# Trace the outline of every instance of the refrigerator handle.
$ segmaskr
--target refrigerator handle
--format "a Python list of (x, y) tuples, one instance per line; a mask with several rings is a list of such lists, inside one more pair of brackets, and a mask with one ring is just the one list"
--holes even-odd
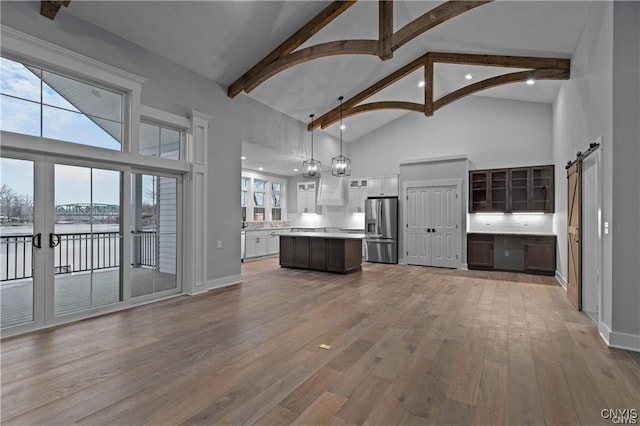
[(382, 206), (382, 202), (381, 200), (377, 200), (378, 219), (377, 222), (377, 234), (380, 235), (382, 234), (382, 223), (383, 218), (382, 217), (383, 211)]

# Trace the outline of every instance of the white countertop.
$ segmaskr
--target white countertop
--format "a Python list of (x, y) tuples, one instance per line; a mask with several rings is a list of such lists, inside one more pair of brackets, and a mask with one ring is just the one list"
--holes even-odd
[(532, 232), (520, 231), (522, 232), (514, 231), (468, 231), (467, 234), (475, 234), (498, 235), (511, 235), (534, 236), (545, 236), (556, 237), (556, 234), (552, 233), (538, 232)]
[(333, 239), (354, 239), (361, 240), (365, 238), (365, 233), (355, 233), (323, 232), (290, 232), (282, 235), (285, 235), (283, 236), (300, 237), (324, 238)]

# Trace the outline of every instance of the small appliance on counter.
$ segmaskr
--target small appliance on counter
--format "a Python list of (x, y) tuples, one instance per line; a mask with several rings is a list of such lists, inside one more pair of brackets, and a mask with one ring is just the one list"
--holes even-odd
[(373, 262), (394, 264), (398, 263), (398, 197), (376, 197), (365, 199), (365, 229), (366, 261)]

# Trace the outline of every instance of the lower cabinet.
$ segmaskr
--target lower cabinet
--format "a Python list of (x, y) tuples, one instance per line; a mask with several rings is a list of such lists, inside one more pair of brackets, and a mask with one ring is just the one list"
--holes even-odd
[(281, 235), (280, 240), (280, 266), (330, 272), (345, 273), (361, 269), (362, 257), (362, 242), (358, 239), (325, 238), (317, 237), (293, 237)]
[(252, 258), (276, 254), (278, 254), (280, 247), (280, 243), (279, 234), (273, 231), (245, 231), (245, 258)]
[(467, 262), (469, 268), (486, 269), (492, 269), (494, 265), (493, 252), (493, 235), (486, 235), (468, 234), (467, 251)]
[(525, 251), (525, 269), (527, 272), (554, 275), (556, 268), (556, 239), (549, 237), (537, 237), (529, 236), (524, 239)]
[(556, 268), (556, 236), (539, 236), (512, 234), (477, 234), (469, 233), (467, 237), (467, 261), (469, 269), (500, 270), (505, 270), (547, 275), (554, 275)]

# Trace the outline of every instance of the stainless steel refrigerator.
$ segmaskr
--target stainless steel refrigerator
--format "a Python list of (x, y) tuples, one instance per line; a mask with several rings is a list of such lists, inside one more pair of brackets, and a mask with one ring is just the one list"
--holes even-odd
[(398, 197), (380, 197), (378, 198), (369, 198), (365, 200), (365, 230), (366, 260), (370, 262), (389, 263), (398, 264)]

